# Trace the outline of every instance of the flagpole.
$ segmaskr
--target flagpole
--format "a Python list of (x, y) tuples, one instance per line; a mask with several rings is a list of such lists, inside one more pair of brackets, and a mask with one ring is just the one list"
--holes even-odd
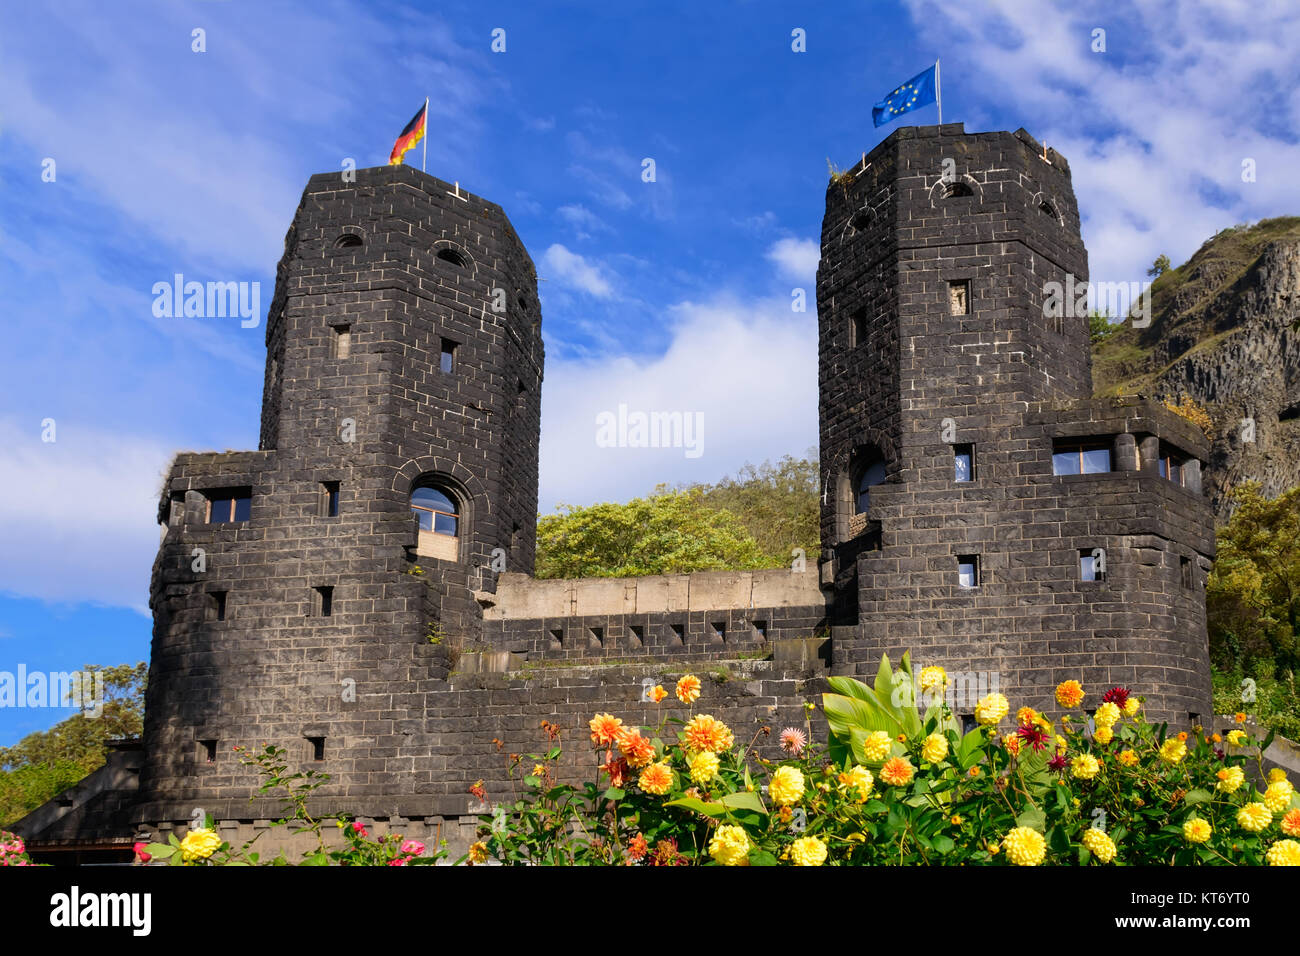
[(429, 99), (426, 95), (426, 101), (424, 110), (425, 116), (424, 124), (425, 128), (422, 136), (423, 142), (422, 168), (422, 172), (427, 172), (427, 153), (428, 131), (427, 127), (428, 121), (428, 109)]
[(935, 71), (936, 93), (936, 99), (938, 111), (938, 119), (939, 125), (942, 125), (942, 106), (941, 95), (940, 72), (940, 60), (936, 57)]

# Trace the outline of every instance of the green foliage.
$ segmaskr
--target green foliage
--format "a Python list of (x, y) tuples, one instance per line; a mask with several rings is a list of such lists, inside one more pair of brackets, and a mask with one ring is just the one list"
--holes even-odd
[(1274, 677), (1271, 662), (1256, 661), (1254, 674), (1248, 675), (1239, 670), (1215, 672), (1213, 676), (1213, 700), (1215, 714), (1222, 714), (1248, 711), (1254, 715), (1259, 725), (1293, 741), (1300, 740), (1300, 703), (1294, 674), (1288, 670), (1282, 677)]
[(14, 822), (105, 763), (108, 740), (141, 735), (143, 725), (144, 693), (148, 667), (144, 661), (135, 665), (101, 666), (89, 665), (82, 669), (83, 674), (102, 673), (104, 697), (102, 710), (97, 718), (83, 712), (67, 718), (48, 730), (29, 734), (12, 747), (0, 748), (0, 824)]
[(767, 566), (762, 551), (735, 515), (706, 506), (700, 490), (662, 491), (623, 504), (603, 503), (586, 507), (562, 506), (559, 513), (538, 519), (536, 574), (537, 578), (615, 577), (685, 573), (704, 570), (746, 570)]
[(1146, 272), (1147, 276), (1152, 277), (1158, 277), (1171, 268), (1171, 263), (1169, 258), (1166, 254), (1162, 254), (1156, 258), (1153, 264)]
[(1207, 582), (1207, 611), (1212, 663), (1225, 672), (1241, 671), (1245, 676), (1257, 675), (1259, 664), (1273, 664), (1282, 672), (1294, 672), (1300, 663), (1300, 485), (1272, 500), (1264, 498), (1257, 483), (1239, 485), (1230, 496), (1234, 507), (1231, 519), (1218, 533), (1218, 551), (1215, 566)]
[(1111, 323), (1109, 315), (1094, 309), (1089, 315), (1090, 341), (1094, 346), (1108, 338), (1116, 332), (1120, 326)]
[(791, 566), (795, 549), (803, 549), (806, 560), (815, 562), (819, 549), (818, 465), (814, 455), (804, 458), (786, 456), (775, 464), (744, 465), (734, 478), (726, 477), (715, 484), (697, 484), (672, 488), (659, 484), (651, 495), (625, 503), (605, 503), (583, 508), (562, 505), (559, 513), (539, 518), (536, 577), (555, 578), (680, 573), (703, 570), (742, 570)]

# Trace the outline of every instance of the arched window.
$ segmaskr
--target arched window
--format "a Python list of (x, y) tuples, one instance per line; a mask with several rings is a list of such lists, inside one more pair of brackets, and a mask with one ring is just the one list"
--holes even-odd
[(459, 558), (459, 536), (461, 517), (460, 507), (454, 495), (434, 483), (416, 485), (411, 492), (410, 503), (411, 512), (418, 517), (419, 527), (417, 554), (454, 561)]
[(361, 237), (357, 235), (348, 233), (339, 236), (335, 243), (335, 248), (357, 248), (363, 246), (363, 241)]
[(461, 253), (457, 250), (448, 247), (444, 247), (439, 249), (436, 255), (438, 259), (452, 264), (458, 267), (463, 268), (467, 267), (469, 263), (468, 259)]
[(1038, 207), (1039, 211), (1052, 218), (1057, 219), (1057, 214), (1055, 209), (1051, 203), (1045, 200), (1040, 202)]
[(960, 181), (954, 181), (945, 185), (944, 194), (944, 198), (948, 199), (973, 196), (973, 192), (970, 186), (964, 182)]
[(885, 463), (879, 460), (868, 463), (863, 467), (854, 484), (855, 502), (855, 514), (868, 514), (871, 488), (884, 482), (886, 477)]

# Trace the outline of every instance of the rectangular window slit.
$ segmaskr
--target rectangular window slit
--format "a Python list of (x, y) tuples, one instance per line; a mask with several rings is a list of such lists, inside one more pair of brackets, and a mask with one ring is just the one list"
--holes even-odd
[(971, 444), (959, 444), (953, 446), (954, 460), (954, 480), (958, 482), (969, 482), (975, 479), (975, 446)]
[(965, 315), (970, 314), (970, 294), (969, 279), (948, 282), (948, 299), (950, 315)]
[(333, 327), (333, 341), (332, 356), (337, 359), (345, 359), (350, 357), (351, 339), (350, 325), (338, 325)]
[(334, 586), (321, 586), (315, 588), (315, 616), (328, 617), (332, 615), (332, 607)]
[(1086, 548), (1079, 551), (1080, 571), (1080, 580), (1087, 582), (1097, 582), (1105, 580), (1105, 553), (1103, 549), (1097, 548), (1090, 549)]
[(306, 737), (310, 747), (313, 761), (323, 761), (325, 758), (325, 737)]
[(217, 740), (213, 739), (206, 739), (198, 741), (199, 747), (199, 756), (201, 761), (208, 764), (216, 763), (217, 745)]
[(228, 591), (210, 591), (212, 615), (214, 620), (219, 621), (225, 621), (227, 610), (227, 597)]
[(1180, 568), (1181, 584), (1184, 589), (1191, 589), (1194, 584), (1194, 579), (1192, 563), (1190, 558), (1186, 557), (1180, 557)]
[(339, 510), (340, 481), (321, 482), (321, 515), (328, 517), (338, 516)]
[(957, 559), (958, 565), (958, 583), (961, 588), (966, 589), (977, 588), (980, 584), (979, 559), (977, 555), (959, 555)]
[(455, 370), (455, 351), (458, 343), (448, 339), (444, 338), (441, 341), (441, 346), (440, 367), (442, 372), (446, 374), (452, 374)]
[(763, 620), (754, 621), (753, 623), (755, 634), (759, 639), (766, 639), (767, 635), (767, 621)]

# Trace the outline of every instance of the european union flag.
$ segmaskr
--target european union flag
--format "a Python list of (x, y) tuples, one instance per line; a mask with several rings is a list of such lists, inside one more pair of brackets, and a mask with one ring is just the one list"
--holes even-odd
[(895, 119), (903, 114), (936, 102), (937, 68), (936, 64), (899, 86), (873, 107), (872, 114), (874, 125), (878, 127)]

